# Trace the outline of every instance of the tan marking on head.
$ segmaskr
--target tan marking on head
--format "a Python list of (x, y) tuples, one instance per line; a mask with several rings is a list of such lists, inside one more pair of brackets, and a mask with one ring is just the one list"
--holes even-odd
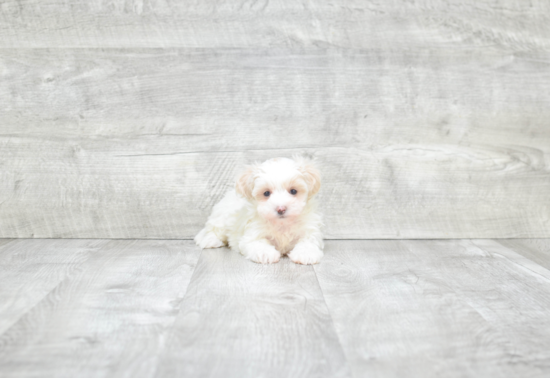
[(254, 183), (255, 175), (258, 169), (258, 164), (248, 166), (245, 172), (241, 173), (236, 182), (235, 188), (237, 193), (241, 194), (244, 197), (248, 199), (253, 199), (252, 192), (254, 187)]
[(298, 169), (302, 174), (308, 188), (310, 198), (311, 197), (317, 194), (320, 188), (321, 184), (321, 178), (319, 170), (315, 166), (313, 161), (309, 159), (295, 155), (294, 159), (298, 165)]

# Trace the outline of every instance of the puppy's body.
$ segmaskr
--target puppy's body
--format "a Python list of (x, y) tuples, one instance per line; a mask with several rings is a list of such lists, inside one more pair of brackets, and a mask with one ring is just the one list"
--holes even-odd
[(252, 261), (263, 263), (273, 263), (279, 261), (280, 257), (287, 254), (295, 263), (312, 264), (319, 262), (322, 256), (323, 243), (321, 229), (323, 220), (317, 210), (317, 203), (314, 197), (320, 186), (320, 178), (318, 172), (309, 161), (299, 158), (292, 159), (279, 158), (269, 160), (260, 165), (251, 166), (239, 179), (234, 190), (229, 191), (215, 207), (204, 228), (194, 239), (201, 248), (216, 248), (228, 245)]

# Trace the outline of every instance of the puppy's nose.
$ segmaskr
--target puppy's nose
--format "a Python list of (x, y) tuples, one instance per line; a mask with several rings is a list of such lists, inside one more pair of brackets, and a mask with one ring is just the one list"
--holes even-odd
[(286, 211), (286, 207), (282, 206), (278, 206), (280, 207), (277, 207), (277, 211), (279, 215), (283, 215)]

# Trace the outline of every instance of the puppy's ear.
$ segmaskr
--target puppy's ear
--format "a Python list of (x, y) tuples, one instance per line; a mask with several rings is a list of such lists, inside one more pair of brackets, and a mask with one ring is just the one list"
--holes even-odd
[(253, 199), (252, 192), (254, 185), (255, 175), (258, 169), (258, 165), (254, 164), (246, 167), (246, 171), (240, 174), (236, 182), (235, 188), (237, 193), (248, 199)]
[(317, 169), (313, 160), (299, 156), (294, 156), (293, 158), (298, 165), (300, 172), (301, 172), (308, 187), (309, 197), (312, 197), (317, 194), (320, 188), (321, 184), (321, 176), (319, 170)]

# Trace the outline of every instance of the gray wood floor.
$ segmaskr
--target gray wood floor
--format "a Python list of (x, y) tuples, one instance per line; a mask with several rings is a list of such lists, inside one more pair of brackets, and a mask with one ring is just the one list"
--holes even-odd
[(317, 266), (298, 266), (284, 258), (279, 264), (264, 266), (252, 263), (226, 249), (200, 251), (189, 240), (5, 240), (0, 240), (0, 377), (167, 377), (171, 376), (252, 377), (546, 377), (550, 375), (550, 239), (466, 240), (401, 240), (327, 241), (325, 260)]

